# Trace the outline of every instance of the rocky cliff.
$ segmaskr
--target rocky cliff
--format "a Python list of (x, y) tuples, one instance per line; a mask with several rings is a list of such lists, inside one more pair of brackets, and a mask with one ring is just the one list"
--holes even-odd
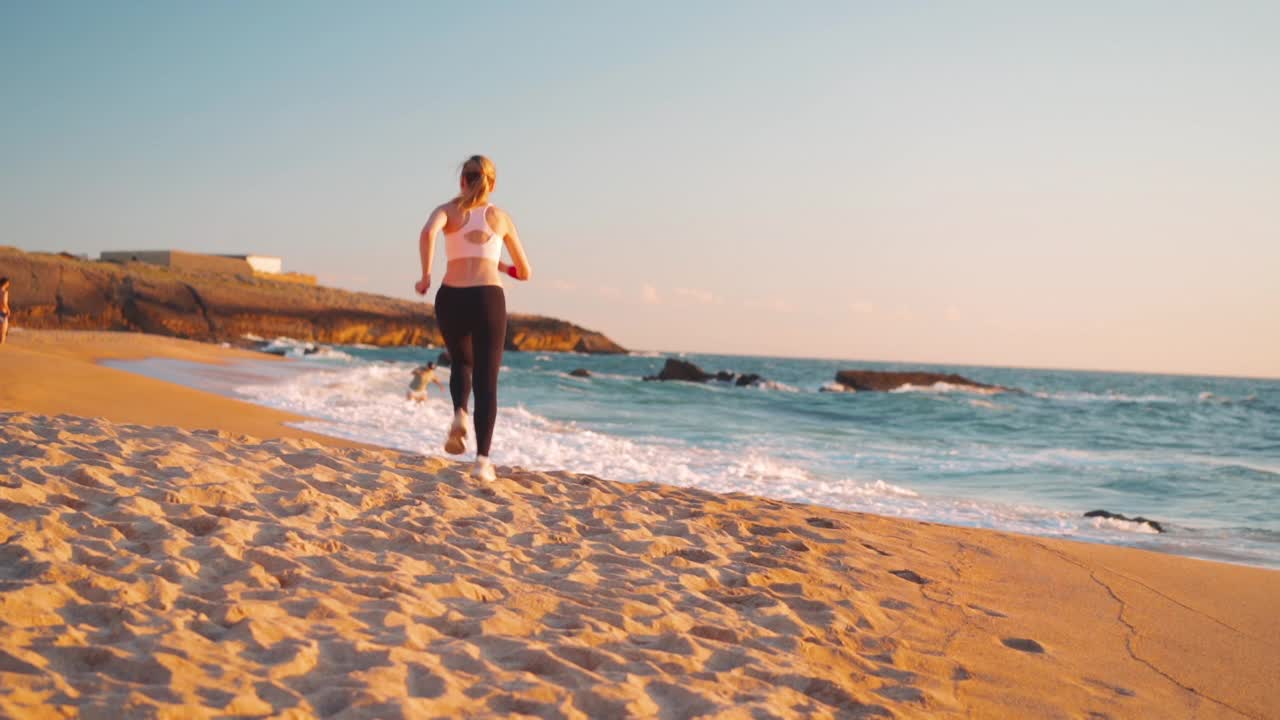
[[(266, 337), (284, 336), (327, 344), (366, 344), (380, 346), (442, 344), (432, 305), (376, 295), (277, 281), (261, 277), (184, 271), (134, 263), (119, 265), (0, 247), (0, 275), (13, 279), (10, 295), (14, 324), (21, 327), (139, 331), (208, 341), (236, 341), (248, 333)], [(603, 335), (554, 318), (513, 314), (508, 323), (507, 348), (515, 350), (620, 353), (627, 351)]]

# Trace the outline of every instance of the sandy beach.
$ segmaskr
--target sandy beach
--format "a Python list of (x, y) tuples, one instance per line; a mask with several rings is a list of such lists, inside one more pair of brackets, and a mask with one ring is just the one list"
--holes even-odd
[(268, 437), (308, 438), (341, 447), (352, 447), (358, 444), (290, 428), (285, 423), (304, 419), (295, 415), (256, 406), (97, 364), (105, 360), (137, 360), (155, 357), (219, 365), (238, 360), (285, 362), (273, 355), (142, 333), (56, 330), (21, 330), (10, 335), (9, 342), (0, 348), (0, 410), (99, 417), (113, 422), (176, 426), (188, 429), (214, 428), (234, 433)]
[(1277, 718), (1280, 709), (1280, 572), (1139, 551), (893, 519), (740, 495), (720, 495), (653, 482), (632, 485), (574, 473), (503, 467), (492, 485), (472, 482), (461, 463), (325, 439), (284, 425), (298, 417), (99, 366), (101, 359), (164, 357), (212, 363), (262, 355), (172, 339), (110, 333), (24, 331), (0, 349), (0, 715), (8, 717), (317, 717), (770, 718), (774, 717)]

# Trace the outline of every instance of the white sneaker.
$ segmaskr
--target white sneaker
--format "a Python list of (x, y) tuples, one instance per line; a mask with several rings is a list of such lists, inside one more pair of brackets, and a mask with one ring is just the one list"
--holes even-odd
[(488, 457), (478, 455), (472, 468), (470, 475), (473, 479), (483, 482), (492, 482), (496, 480), (496, 472), (492, 463)]
[(462, 410), (455, 411), (453, 421), (444, 444), (444, 449), (446, 453), (457, 455), (464, 453), (466, 449), (466, 444), (465, 439), (467, 434), (466, 425), (467, 416), (466, 412)]

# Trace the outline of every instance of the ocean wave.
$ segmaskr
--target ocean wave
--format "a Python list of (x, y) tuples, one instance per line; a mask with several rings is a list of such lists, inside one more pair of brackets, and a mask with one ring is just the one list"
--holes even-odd
[[(502, 407), (494, 436), (494, 461), (537, 470), (566, 470), (631, 482), (648, 481), (695, 487), (714, 492), (741, 492), (784, 500), (938, 522), (1117, 542), (1142, 530), (1126, 524), (1098, 523), (1075, 514), (1036, 507), (921, 494), (915, 489), (874, 477), (832, 477), (814, 473), (823, 461), (817, 457), (798, 461), (773, 454), (768, 447), (745, 444), (734, 448), (701, 447), (670, 437), (626, 438), (585, 428), (576, 423), (553, 420), (520, 405)], [(427, 455), (438, 454), (452, 415), (451, 404), (443, 393), (420, 405), (403, 399), (409, 376), (405, 366), (381, 363), (299, 375), (278, 383), (240, 387), (238, 394), (261, 404), (316, 418), (296, 425), (315, 432)]]
[(1132, 395), (1116, 392), (1097, 393), (1089, 392), (1033, 392), (1032, 396), (1042, 399), (1071, 402), (1089, 403), (1094, 402), (1107, 402), (1145, 404), (1166, 404), (1179, 402), (1172, 396), (1154, 394), (1148, 395)]
[(349, 354), (326, 345), (280, 336), (268, 342), (259, 349), (263, 352), (296, 359), (355, 361), (354, 357)]
[(1222, 405), (1230, 405), (1237, 404), (1248, 405), (1257, 401), (1259, 397), (1255, 394), (1251, 394), (1240, 398), (1236, 398), (1221, 396), (1209, 391), (1200, 392), (1197, 398), (1198, 402), (1207, 404)]
[(993, 395), (1004, 391), (997, 388), (985, 388), (966, 385), (959, 385), (940, 381), (929, 385), (922, 386), (908, 383), (888, 391), (892, 393), (926, 393), (935, 394), (964, 393), (984, 395)]
[(1091, 525), (1096, 528), (1105, 529), (1149, 535), (1155, 535), (1160, 534), (1156, 529), (1147, 523), (1128, 520), (1123, 520), (1112, 518), (1094, 517), (1089, 519)]
[(799, 388), (777, 381), (763, 380), (748, 386), (749, 387), (766, 391), (773, 391), (794, 393), (805, 392)]
[(573, 376), (570, 372), (562, 371), (556, 371), (551, 374), (561, 378), (577, 381), (584, 381), (592, 379), (604, 379), (620, 381), (639, 381), (642, 379), (634, 376), (614, 373), (596, 372), (592, 371), (588, 377)]
[[(555, 421), (520, 405), (502, 407), (494, 436), (494, 458), (497, 463), (541, 470), (571, 470), (631, 482), (650, 481), (698, 487), (717, 492), (745, 492), (810, 503), (815, 492), (819, 492), (837, 506), (862, 506), (871, 498), (914, 498), (915, 491), (880, 480), (842, 479), (834, 482), (817, 476), (799, 463), (778, 458), (761, 448), (730, 449), (697, 447), (671, 437), (626, 438), (586, 429), (573, 422)], [(409, 376), (406, 365), (381, 363), (299, 375), (278, 383), (237, 387), (238, 395), (261, 404), (315, 418), (297, 425), (311, 431), (422, 454), (438, 454), (453, 411), (444, 393), (420, 405), (404, 399)]]

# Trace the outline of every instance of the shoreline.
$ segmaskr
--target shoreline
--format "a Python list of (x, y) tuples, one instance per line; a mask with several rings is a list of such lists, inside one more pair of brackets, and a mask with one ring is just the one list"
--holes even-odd
[(201, 342), (132, 332), (23, 329), (11, 335), (0, 351), (0, 409), (45, 414), (67, 414), (102, 418), (119, 423), (175, 426), (190, 430), (212, 428), (261, 437), (305, 438), (337, 447), (373, 447), (368, 445), (289, 427), (286, 423), (304, 422), (309, 418), (158, 380), (103, 364), (108, 361), (133, 361), (156, 357), (222, 366), (232, 360), (252, 360), (272, 363), (288, 361), (262, 353)]
[(491, 487), (470, 482), (457, 462), (316, 436), (284, 425), (305, 418), (97, 365), (96, 360), (153, 356), (212, 363), (235, 359), (276, 361), (257, 353), (134, 334), (23, 332), (0, 350), (3, 467), (11, 481), (0, 485), (0, 550), (9, 569), (0, 585), (0, 686), (0, 714), (28, 716), (56, 709), (213, 714), (380, 717), (392, 713), (587, 716), (765, 712), (785, 716), (1116, 716), (1279, 717), (1280, 571), (1134, 549), (908, 520), (654, 483), (621, 483), (580, 474), (503, 468)]
[[(29, 349), (81, 361), (89, 360), (93, 366), (142, 381), (147, 399), (141, 415), (136, 407), (119, 408), (94, 405), (92, 416), (133, 423), (171, 425), (188, 429), (211, 428), (233, 430), (258, 437), (301, 437), (340, 447), (386, 448), (396, 451), (440, 455), (434, 442), (397, 442), (395, 438), (369, 439), (361, 433), (343, 433), (338, 420), (312, 405), (271, 404), (230, 391), (240, 385), (270, 385), (298, 374), (332, 372), (336, 368), (301, 364), (296, 359), (250, 349), (127, 332), (95, 331), (25, 330)], [(1009, 527), (961, 517), (935, 517), (917, 512), (896, 512), (892, 509), (827, 503), (824, 507), (879, 514), (904, 520), (992, 530), (1040, 538), (1126, 547), (1238, 566), (1280, 570), (1273, 560), (1230, 549), (1170, 547), (1128, 529), (1125, 536), (1109, 538), (1079, 533)], [(180, 411), (175, 419), (170, 397), (157, 405), (152, 398), (181, 392), (183, 407), (200, 408), (187, 393), (221, 397), (216, 418), (193, 420)], [(0, 409), (20, 409), (45, 414), (84, 414), (62, 409), (61, 402), (44, 398), (34, 403), (6, 403), (8, 393), (0, 386)], [(534, 465), (555, 470), (590, 472), (613, 478), (611, 473), (597, 469), (572, 468), (567, 464)], [(702, 487), (717, 492), (758, 492), (751, 489)], [(1077, 517), (1068, 512), (1044, 506), (1043, 511)], [(202, 409), (194, 418), (209, 418), (208, 409)], [(236, 362), (251, 363), (248, 369), (233, 367)], [(109, 379), (112, 386), (122, 381), (118, 374)], [(762, 493), (763, 498), (782, 499), (787, 497)], [(292, 370), (270, 372), (270, 365)], [(644, 482), (648, 477), (623, 479)], [(0, 355), (0, 372), (5, 359)]]
[[(1204, 539), (1202, 532), (1214, 519), (1163, 512), (1131, 503), (1101, 506), (1086, 498), (1081, 503), (1031, 497), (1013, 498), (968, 489), (914, 485), (919, 478), (866, 476), (846, 467), (825, 485), (813, 467), (777, 459), (791, 447), (784, 438), (765, 451), (772, 479), (778, 479), (776, 468), (802, 473), (808, 489), (745, 479), (720, 479), (710, 470), (689, 464), (707, 459), (694, 452), (667, 452), (646, 439), (645, 433), (582, 423), (580, 429), (603, 433), (598, 441), (570, 442), (556, 432), (542, 436), (540, 423), (575, 423), (577, 417), (553, 412), (515, 415), (499, 423), (500, 446), (507, 450), (494, 460), (533, 468), (585, 472), (612, 479), (643, 482), (671, 468), (682, 474), (679, 484), (720, 492), (740, 491), (772, 498), (819, 503), (829, 507), (966, 527), (981, 527), (1029, 535), (1120, 545), (1247, 566), (1280, 569), (1274, 549), (1246, 538)], [(344, 351), (329, 355), (349, 362), (302, 362), (295, 364), (333, 381), (300, 376), (245, 380), (257, 387), (228, 392), (226, 384), (214, 391), (259, 405), (314, 418), (296, 428), (404, 451), (438, 455), (437, 433), (450, 419), (443, 414), (447, 401), (406, 409), (388, 393), (395, 373), (377, 372), (407, 361), (406, 356), (375, 353), (349, 359)], [(205, 390), (210, 376), (198, 364), (158, 360), (120, 363), (117, 367)], [(540, 353), (511, 359), (512, 387), (530, 391), (530, 382), (558, 376), (575, 362), (561, 358), (570, 365), (543, 366), (554, 358)], [(1165, 524), (1165, 535), (1139, 523), (1084, 518), (1084, 512), (1101, 507), (1119, 511), (1137, 507)], [(616, 381), (630, 377), (607, 367), (598, 377), (594, 392), (618, 388)], [(517, 390), (506, 396), (509, 410), (524, 406), (531, 399)], [(785, 399), (798, 389), (782, 385), (787, 394), (769, 396)], [(626, 456), (628, 462), (611, 462), (602, 458)], [(1031, 393), (1036, 397), (1050, 398), (1048, 391)], [(734, 478), (737, 468), (730, 468), (724, 478)], [(732, 458), (717, 457), (715, 463), (733, 462)]]

